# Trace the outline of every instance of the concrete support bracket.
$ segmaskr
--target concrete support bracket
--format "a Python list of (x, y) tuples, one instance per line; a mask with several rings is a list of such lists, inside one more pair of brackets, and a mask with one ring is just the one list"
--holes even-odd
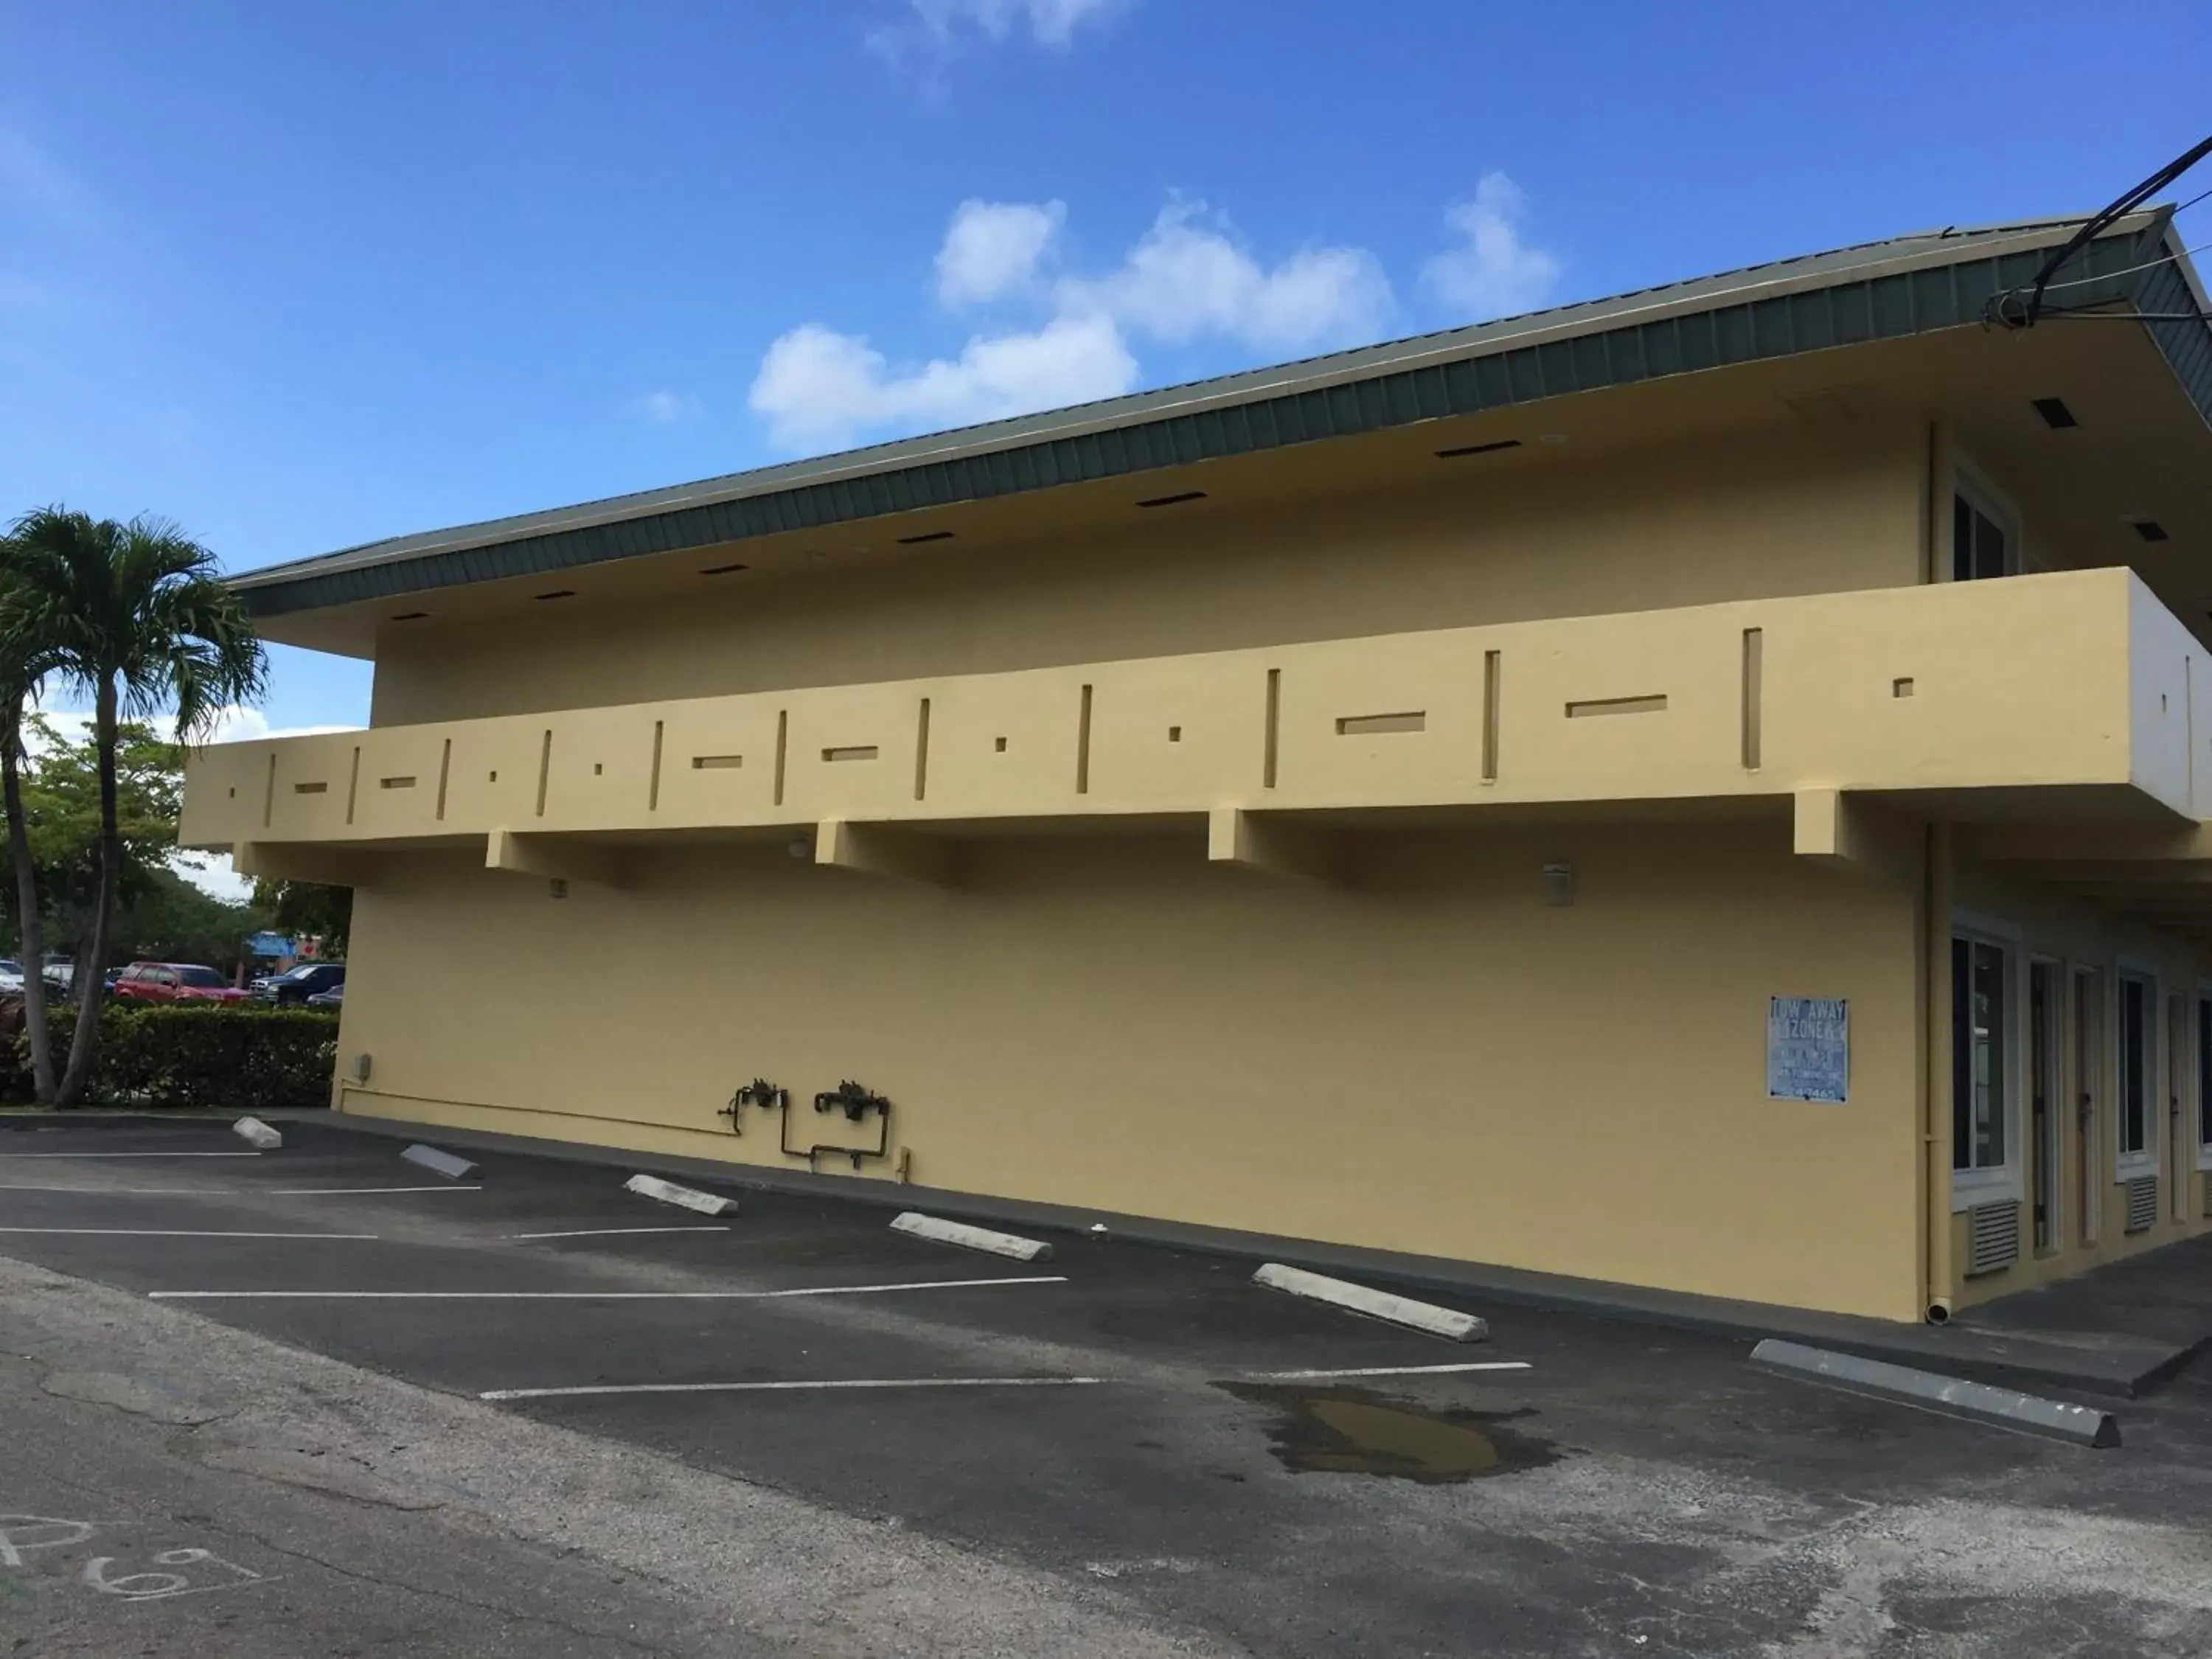
[(1794, 850), (1799, 857), (1837, 869), (1886, 881), (1909, 882), (1917, 875), (1911, 838), (1906, 826), (1873, 804), (1839, 788), (1799, 788), (1794, 794)]
[(271, 880), (301, 881), (331, 886), (355, 887), (366, 885), (375, 858), (337, 847), (240, 842), (231, 848), (234, 870), (241, 876)]
[(953, 884), (955, 845), (943, 839), (890, 825), (831, 818), (818, 823), (814, 842), (814, 860), (818, 866), (845, 869), (937, 886)]
[(1242, 867), (1274, 877), (1331, 885), (1341, 884), (1346, 877), (1345, 848), (1340, 836), (1310, 824), (1245, 807), (1213, 808), (1209, 815), (1209, 860), (1215, 864)]
[(495, 828), (486, 836), (485, 868), (550, 880), (580, 881), (611, 886), (623, 886), (628, 872), (619, 849), (574, 842), (572, 838)]

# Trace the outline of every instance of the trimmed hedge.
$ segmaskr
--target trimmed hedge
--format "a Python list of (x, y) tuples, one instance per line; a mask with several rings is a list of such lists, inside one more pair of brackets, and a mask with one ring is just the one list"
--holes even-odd
[[(110, 1001), (101, 1010), (99, 1044), (83, 1098), (84, 1103), (246, 1112), (326, 1107), (336, 1064), (337, 1017), (318, 1010)], [(0, 1066), (0, 1089), (29, 1093), (26, 1042), (19, 1035), (14, 1044), (13, 1066)], [(76, 1015), (74, 1008), (52, 1010), (54, 1036), (64, 1055)]]

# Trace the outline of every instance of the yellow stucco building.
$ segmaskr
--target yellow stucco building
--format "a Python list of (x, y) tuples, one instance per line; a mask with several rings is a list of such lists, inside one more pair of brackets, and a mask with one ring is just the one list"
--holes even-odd
[(358, 890), (335, 1104), (380, 1117), (920, 1183), (935, 1189), (1910, 1321), (2201, 1231), (2212, 1202), (2212, 344), (2203, 292), (2164, 218), (2111, 224), (2058, 267), (2032, 327), (2024, 295), (2079, 222), (1919, 235), (1212, 381), (605, 501), (380, 543), (239, 578), (270, 639), (376, 659), (373, 724), (362, 732), (215, 746), (191, 758), (182, 838), (256, 870)]

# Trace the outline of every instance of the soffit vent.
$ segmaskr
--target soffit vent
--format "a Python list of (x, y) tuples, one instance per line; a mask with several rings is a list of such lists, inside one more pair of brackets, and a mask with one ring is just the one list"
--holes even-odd
[(1969, 1278), (2006, 1269), (2019, 1259), (2019, 1203), (2009, 1200), (1973, 1207), (1969, 1212)]
[(2153, 1175), (2132, 1179), (2126, 1182), (2126, 1212), (2125, 1232), (2131, 1235), (2148, 1231), (2157, 1218), (2159, 1205), (2159, 1178)]

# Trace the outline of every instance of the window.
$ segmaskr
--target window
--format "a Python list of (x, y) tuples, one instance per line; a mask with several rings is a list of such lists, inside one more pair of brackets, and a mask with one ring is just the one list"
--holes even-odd
[(176, 982), (186, 987), (199, 988), (218, 988), (227, 987), (229, 982), (215, 970), (203, 967), (187, 967), (178, 970), (175, 977)]
[(1954, 495), (1953, 580), (1960, 581), (1999, 577), (2013, 574), (2017, 568), (2016, 538), (1994, 512), (1962, 491)]
[(2147, 1161), (2156, 1157), (2152, 1138), (2156, 1068), (2157, 1015), (2154, 988), (2148, 980), (2124, 975), (2119, 981), (2118, 1150), (2121, 1160)]
[(2200, 994), (2197, 1005), (2197, 1039), (2196, 1057), (2197, 1125), (2200, 1164), (2212, 1158), (2212, 996)]
[(1953, 940), (1954, 1171), (2002, 1170), (2007, 1162), (2007, 1121), (2013, 1070), (2011, 1060), (2010, 961), (2005, 947), (1984, 939), (1958, 937)]

